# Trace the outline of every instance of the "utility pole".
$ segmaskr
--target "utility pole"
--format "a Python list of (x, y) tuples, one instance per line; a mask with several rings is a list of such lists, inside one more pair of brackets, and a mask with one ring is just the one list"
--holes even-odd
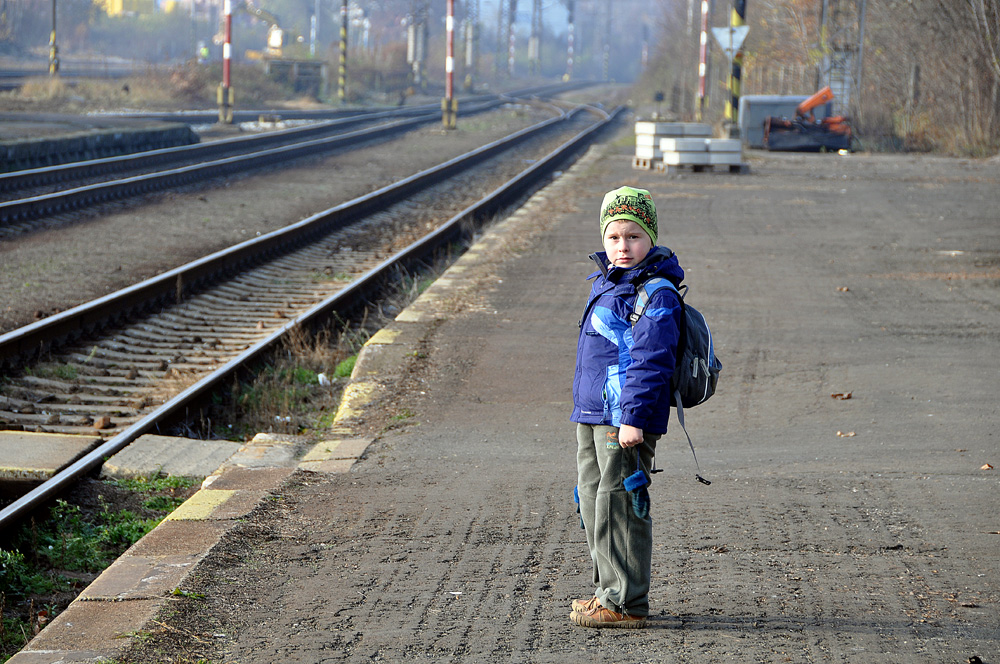
[(515, 56), (515, 48), (516, 38), (514, 25), (516, 21), (517, 0), (509, 0), (509, 17), (508, 36), (507, 73), (508, 77), (512, 78), (514, 74)]
[(566, 0), (568, 15), (567, 48), (567, 54), (566, 71), (562, 79), (567, 82), (572, 79), (574, 56), (574, 32), (575, 28), (574, 19), (575, 0)]
[(867, 0), (824, 0), (821, 9), (820, 35), (823, 59), (817, 88), (828, 84), (834, 94), (834, 115), (849, 115), (849, 109), (857, 107), (863, 69), (863, 46)]
[(500, 76), (502, 64), (506, 59), (506, 46), (509, 40), (508, 36), (508, 32), (510, 25), (509, 12), (510, 6), (506, 0), (498, 0), (497, 33), (496, 50), (494, 60), (494, 74), (497, 78)]
[(468, 0), (466, 4), (465, 37), (465, 78), (463, 87), (467, 91), (472, 91), (474, 87), (474, 79), (477, 72), (478, 62), (479, 18), (479, 0)]
[(541, 68), (541, 55), (540, 50), (541, 36), (543, 28), (542, 17), (542, 0), (533, 0), (532, 6), (531, 29), (531, 33), (528, 46), (528, 55), (531, 75), (535, 75), (539, 73)]
[(415, 0), (408, 29), (408, 48), (407, 53), (408, 61), (412, 67), (412, 78), (414, 87), (423, 87), (423, 67), (426, 56), (427, 24), (427, 0)]
[(613, 17), (612, 0), (606, 0), (606, 12), (604, 23), (605, 29), (603, 37), (602, 70), (602, 79), (606, 81), (610, 80), (610, 49), (612, 17)]
[(56, 40), (56, 29), (57, 7), (56, 0), (52, 0), (52, 11), (51, 28), (49, 46), (49, 72), (50, 76), (57, 76), (59, 69), (58, 50)]

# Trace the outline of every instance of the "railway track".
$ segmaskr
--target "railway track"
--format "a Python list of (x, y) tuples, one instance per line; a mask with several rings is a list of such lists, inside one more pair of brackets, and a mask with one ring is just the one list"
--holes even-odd
[(431, 257), (435, 251), (472, 233), (482, 222), (518, 200), (594, 138), (617, 114), (579, 107), (513, 135), (282, 229), (188, 264), (127, 289), (0, 336), (0, 364), (14, 367), (0, 388), (0, 424), (30, 430), (103, 435), (104, 442), (46, 482), (0, 511), (0, 525), (21, 517), (143, 434), (152, 431), (230, 380), (233, 374), (268, 351), (292, 330), (322, 322), (335, 315), (342, 318), (396, 275)]
[[(106, 203), (188, 185), (234, 174), (287, 163), (293, 160), (386, 138), (439, 120), (439, 114), (424, 113), (411, 118), (397, 119), (370, 127), (351, 131), (343, 130), (372, 120), (371, 115), (253, 136), (159, 150), (138, 154), (11, 173), (0, 177), (8, 191), (57, 184), (56, 190), (0, 203), (0, 230), (18, 232), (33, 221)], [(482, 112), (499, 106), (503, 101), (493, 100), (470, 107), (468, 113)], [(74, 186), (84, 179), (99, 181)], [(137, 171), (146, 171), (136, 175), (119, 175)]]
[[(316, 122), (305, 126), (253, 135), (114, 157), (64, 164), (0, 174), (0, 195), (10, 199), (0, 202), (0, 237), (35, 229), (33, 222), (103, 204), (271, 166), (286, 164), (293, 160), (385, 139), (440, 120), (440, 110), (430, 105), (358, 114), (344, 118)], [(497, 96), (481, 96), (465, 100), (459, 114), (466, 116), (482, 113), (524, 96), (569, 90), (571, 86), (549, 86)], [(311, 115), (318, 120), (324, 116), (316, 112)]]

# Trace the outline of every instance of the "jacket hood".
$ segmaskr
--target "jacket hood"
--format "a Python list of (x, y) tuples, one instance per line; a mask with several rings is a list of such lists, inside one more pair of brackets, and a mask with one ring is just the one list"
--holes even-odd
[(606, 279), (614, 283), (625, 283), (639, 280), (644, 281), (655, 276), (670, 278), (677, 286), (684, 279), (684, 271), (680, 266), (676, 256), (669, 248), (661, 246), (655, 246), (639, 265), (628, 269), (613, 266), (610, 262), (605, 251), (599, 251), (589, 256), (597, 265), (600, 270), (587, 278), (593, 278), (600, 274)]

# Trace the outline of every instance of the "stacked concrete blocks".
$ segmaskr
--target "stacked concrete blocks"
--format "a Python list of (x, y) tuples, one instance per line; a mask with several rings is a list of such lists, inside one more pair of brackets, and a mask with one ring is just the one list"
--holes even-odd
[(639, 121), (635, 124), (635, 156), (633, 160), (633, 168), (650, 170), (665, 157), (661, 142), (666, 139), (705, 138), (711, 137), (712, 133), (711, 127), (707, 124), (684, 122), (669, 122)]
[(748, 168), (743, 162), (741, 139), (711, 138), (683, 139), (666, 139), (661, 139), (660, 148), (663, 155), (662, 162), (657, 164), (657, 171), (668, 172), (682, 168), (691, 168), (695, 173), (710, 168), (723, 168), (731, 172), (747, 172)]
[(700, 123), (639, 121), (635, 123), (636, 144), (633, 168), (648, 170), (653, 169), (664, 173), (686, 168), (699, 172), (707, 169), (724, 168), (730, 172), (748, 173), (749, 169), (743, 160), (741, 139), (713, 138), (710, 125)]

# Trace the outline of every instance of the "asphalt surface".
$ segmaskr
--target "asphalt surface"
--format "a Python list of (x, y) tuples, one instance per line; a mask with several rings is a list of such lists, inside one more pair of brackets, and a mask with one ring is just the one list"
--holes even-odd
[[(326, 452), (296, 470), (236, 469), (198, 494), (214, 508), (187, 517), (188, 528), (200, 528), (203, 552), (185, 549), (190, 569), (154, 591), (140, 571), (127, 592), (92, 593), (89, 601), (110, 613), (157, 617), (138, 632), (119, 627), (118, 661), (317, 662), (405, 661), (476, 662), (942, 662), (1000, 662), (1000, 497), (997, 393), (1000, 386), (1000, 163), (914, 156), (753, 155), (750, 174), (709, 173), (669, 175), (633, 170), (627, 152), (609, 145), (595, 151), (497, 228), (364, 352)], [(570, 601), (590, 596), (590, 561), (573, 502), (575, 439), (569, 417), (577, 325), (592, 266), (586, 255), (599, 248), (597, 211), (604, 192), (624, 183), (646, 187), (658, 205), (662, 243), (674, 249), (687, 273), (690, 300), (710, 321), (724, 369), (717, 395), (687, 415), (708, 487), (695, 482), (693, 461), (678, 426), (661, 441), (657, 475), (651, 488), (654, 541), (651, 627), (640, 631), (592, 630), (569, 623)], [(81, 661), (110, 652), (71, 625), (78, 601), (12, 662)], [(156, 554), (143, 541), (123, 559), (166, 560), (176, 519), (147, 536), (167, 547)]]

